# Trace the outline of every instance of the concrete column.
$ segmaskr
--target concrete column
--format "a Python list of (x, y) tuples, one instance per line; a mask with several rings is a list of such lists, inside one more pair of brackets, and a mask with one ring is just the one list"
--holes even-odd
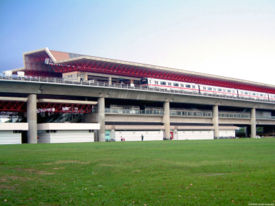
[(170, 103), (169, 101), (165, 101), (164, 104), (164, 114), (163, 118), (164, 128), (165, 132), (164, 130), (164, 139), (170, 139)]
[(110, 135), (111, 140), (112, 139), (115, 139), (115, 131), (116, 130), (112, 129)]
[(256, 110), (257, 109), (253, 108), (251, 110), (251, 138), (256, 138)]
[(36, 144), (37, 142), (37, 98), (36, 94), (31, 94), (28, 96), (27, 107), (27, 114), (28, 130), (28, 143), (32, 144)]
[(213, 118), (214, 134), (214, 139), (218, 139), (219, 137), (219, 112), (218, 105), (214, 105), (213, 108)]
[(112, 77), (110, 75), (108, 78), (108, 85), (112, 85)]
[(178, 140), (178, 130), (176, 129), (174, 129), (174, 140)]
[(100, 124), (99, 135), (98, 141), (103, 142), (105, 141), (105, 99), (104, 97), (100, 97), (99, 99), (98, 97), (98, 123)]

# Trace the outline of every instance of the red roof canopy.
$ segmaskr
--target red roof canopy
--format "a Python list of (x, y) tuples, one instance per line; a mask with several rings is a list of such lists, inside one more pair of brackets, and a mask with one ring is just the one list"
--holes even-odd
[[(100, 73), (140, 78), (147, 77), (195, 83), (240, 89), (271, 93), (275, 93), (275, 87), (268, 85), (243, 80), (239, 80), (230, 78), (220, 77), (213, 75), (197, 73), (189, 71), (182, 70), (143, 64), (96, 57), (64, 52), (55, 51), (47, 49), (43, 49), (41, 50), (25, 53), (24, 58), (26, 75), (37, 76), (50, 76), (61, 77), (63, 72), (64, 73), (75, 71), (85, 72)], [(45, 61), (47, 58), (48, 62)]]

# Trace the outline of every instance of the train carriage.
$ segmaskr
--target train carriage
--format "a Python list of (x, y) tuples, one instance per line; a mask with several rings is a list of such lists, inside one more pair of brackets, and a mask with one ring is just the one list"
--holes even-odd
[(156, 88), (166, 90), (173, 90), (186, 92), (193, 93), (199, 93), (199, 87), (197, 84), (184, 82), (173, 81), (160, 79), (148, 78), (143, 78), (141, 81), (141, 85), (150, 88)]
[(200, 87), (200, 93), (202, 94), (218, 96), (223, 96), (234, 97), (238, 97), (238, 93), (237, 89), (221, 87), (212, 86), (208, 85), (199, 85)]
[(269, 101), (271, 101), (275, 102), (275, 94), (268, 94), (269, 98)]
[(239, 90), (239, 96), (240, 98), (249, 99), (260, 100), (264, 100), (268, 101), (268, 94), (266, 93), (262, 93), (253, 91), (245, 90)]

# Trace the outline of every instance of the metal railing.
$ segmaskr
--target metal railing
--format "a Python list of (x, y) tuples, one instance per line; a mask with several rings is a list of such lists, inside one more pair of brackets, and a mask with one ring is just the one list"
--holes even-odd
[(264, 100), (246, 99), (237, 97), (223, 96), (212, 94), (204, 94), (193, 92), (188, 92), (181, 90), (167, 90), (160, 88), (150, 88), (145, 86), (137, 85), (133, 86), (126, 84), (121, 83), (121, 84), (114, 83), (112, 84), (108, 84), (108, 82), (100, 82), (92, 80), (88, 81), (78, 81), (66, 80), (62, 78), (42, 77), (35, 77), (27, 76), (23, 77), (11, 76), (4, 76), (0, 73), (0, 80), (9, 81), (23, 82), (27, 82), (57, 84), (70, 85), (90, 87), (101, 87), (119, 89), (135, 90), (152, 92), (165, 93), (181, 95), (196, 96), (203, 96), (215, 98), (230, 99), (240, 100), (245, 101), (262, 102), (266, 103), (275, 104), (275, 102)]
[(171, 116), (175, 116), (188, 117), (197, 117), (208, 118), (212, 118), (213, 115), (211, 111), (195, 111), (189, 110), (191, 111), (185, 110), (186, 111), (180, 110), (171, 110), (170, 113)]
[[(108, 114), (112, 114), (133, 115), (162, 115), (164, 114), (163, 110), (157, 109), (152, 108), (143, 110), (135, 109), (112, 108), (111, 108), (105, 108), (105, 113)], [(182, 110), (177, 110), (173, 109), (171, 110), (170, 111), (170, 116), (173, 117), (194, 117), (207, 118), (211, 118), (214, 116), (213, 115), (212, 111), (202, 111)], [(219, 118), (224, 119), (249, 119), (251, 118), (251, 114), (246, 112), (219, 112)], [(275, 120), (275, 116), (265, 116), (257, 115), (256, 119), (269, 120)]]
[(219, 118), (223, 118), (236, 119), (249, 119), (251, 118), (251, 114), (249, 113), (245, 113), (229, 112), (220, 112), (219, 114)]

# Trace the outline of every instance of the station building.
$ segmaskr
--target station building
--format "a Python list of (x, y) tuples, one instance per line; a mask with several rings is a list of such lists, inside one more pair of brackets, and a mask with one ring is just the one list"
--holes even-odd
[[(74, 142), (113, 141), (141, 141), (142, 137), (146, 141), (169, 139), (176, 140), (187, 140), (242, 137), (273, 136), (275, 124), (275, 86), (271, 85), (248, 81), (158, 66), (104, 58), (50, 50), (46, 48), (35, 51), (27, 52), (23, 55), (24, 67), (4, 72), (0, 80), (0, 110), (1, 114), (0, 133), (0, 144), (23, 143), (51, 143)], [(193, 93), (186, 90), (194, 88)], [(147, 79), (147, 85), (144, 85), (144, 79)], [(232, 96), (228, 95), (228, 91), (232, 92)], [(166, 88), (161, 87), (165, 82)], [(208, 92), (203, 88), (210, 88)], [(227, 94), (221, 96), (222, 92)], [(259, 99), (253, 97), (258, 95)]]

